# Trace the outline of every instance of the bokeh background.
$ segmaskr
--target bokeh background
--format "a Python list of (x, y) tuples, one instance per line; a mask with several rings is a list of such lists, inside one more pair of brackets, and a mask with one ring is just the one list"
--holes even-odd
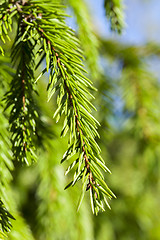
[[(121, 35), (111, 31), (109, 21), (105, 17), (104, 0), (85, 0), (88, 14), (88, 21), (93, 32), (92, 36), (82, 35), (85, 27), (77, 24), (78, 20), (72, 8), (67, 10), (73, 17), (67, 18), (67, 22), (77, 33), (81, 39), (87, 58), (86, 66), (93, 81), (98, 90), (95, 94), (95, 103), (97, 110), (94, 114), (101, 123), (99, 130), (101, 137), (98, 141), (101, 147), (103, 157), (112, 174), (105, 174), (106, 181), (118, 198), (110, 202), (111, 209), (94, 217), (91, 211), (89, 197), (87, 193), (78, 214), (76, 210), (81, 186), (79, 185), (64, 191), (64, 187), (72, 176), (67, 177), (63, 175), (68, 164), (60, 165), (60, 161), (67, 147), (67, 138), (60, 138), (61, 124), (56, 124), (52, 117), (56, 106), (54, 101), (46, 103), (46, 77), (37, 85), (40, 94), (37, 100), (37, 105), (41, 111), (41, 117), (45, 125), (45, 131), (41, 133), (45, 143), (39, 151), (38, 163), (30, 167), (21, 166), (20, 162), (16, 164), (16, 168), (13, 172), (12, 189), (13, 201), (19, 213), (18, 221), (13, 221), (13, 229), (8, 239), (63, 240), (160, 240), (160, 234), (160, 128), (160, 23), (160, 0), (124, 0), (125, 20), (126, 24)], [(92, 44), (89, 43), (89, 37)]]

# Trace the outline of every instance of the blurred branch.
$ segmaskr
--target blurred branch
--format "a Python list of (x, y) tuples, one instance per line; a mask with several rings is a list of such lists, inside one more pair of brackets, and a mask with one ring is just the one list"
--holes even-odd
[(122, 0), (105, 0), (105, 3), (104, 3), (106, 11), (106, 15), (110, 22), (111, 30), (115, 31), (119, 33), (121, 33), (125, 25), (124, 18), (124, 14), (123, 9), (124, 7), (122, 3)]

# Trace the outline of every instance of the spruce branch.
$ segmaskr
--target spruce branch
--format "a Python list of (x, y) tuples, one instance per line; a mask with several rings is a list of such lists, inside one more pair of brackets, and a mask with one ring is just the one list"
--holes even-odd
[[(6, 39), (10, 41), (11, 40), (9, 36), (9, 32), (12, 32), (13, 18), (17, 12), (16, 6), (13, 5), (9, 3), (5, 2), (0, 5), (0, 39), (3, 43), (4, 44), (6, 43)], [(4, 57), (4, 51), (1, 43), (0, 46), (0, 51)]]
[(106, 11), (106, 15), (110, 22), (111, 30), (115, 31), (119, 33), (121, 33), (125, 25), (124, 20), (124, 16), (123, 9), (124, 7), (122, 3), (122, 0), (105, 0), (105, 3), (104, 3)]
[(34, 44), (33, 40), (25, 41), (21, 41), (26, 29), (26, 24), (23, 23), (23, 17), (21, 14), (20, 16), (17, 36), (13, 47), (12, 54), (12, 62), (17, 65), (17, 71), (15, 75), (10, 84), (10, 90), (5, 94), (6, 108), (11, 108), (9, 121), (10, 125), (10, 130), (12, 134), (11, 138), (12, 144), (12, 149), (14, 158), (20, 160), (29, 164), (36, 159), (34, 141), (34, 137), (36, 134), (36, 124), (38, 120), (38, 115), (35, 109), (33, 97), (34, 87), (34, 69), (35, 65)]
[(0, 200), (0, 224), (2, 228), (2, 230), (7, 232), (10, 231), (10, 230), (12, 226), (10, 222), (10, 219), (14, 219), (15, 221), (15, 219), (7, 210), (4, 206), (3, 202)]
[[(75, 171), (73, 181), (68, 186), (74, 185), (78, 180), (82, 179), (82, 193), (80, 198), (79, 205), (81, 204), (85, 191), (90, 189), (90, 195), (92, 207), (92, 211), (97, 214), (100, 209), (104, 212), (103, 201), (106, 201), (105, 195), (110, 198), (114, 195), (108, 187), (100, 170), (100, 168), (108, 171), (100, 155), (100, 148), (96, 142), (95, 138), (99, 136), (97, 129), (98, 122), (91, 114), (91, 108), (94, 109), (94, 107), (87, 98), (93, 97), (87, 89), (93, 89), (91, 81), (82, 73), (85, 72), (81, 59), (83, 59), (79, 43), (74, 35), (73, 31), (65, 25), (63, 18), (64, 14), (56, 16), (56, 22), (53, 18), (53, 12), (55, 12), (56, 5), (50, 6), (50, 14), (45, 12), (43, 7), (40, 3), (38, 7), (40, 16), (34, 15), (35, 19), (33, 18), (31, 22), (40, 34), (43, 43), (40, 51), (45, 52), (46, 64), (46, 71), (50, 70), (50, 74), (48, 88), (48, 101), (56, 91), (58, 92), (57, 103), (58, 107), (54, 115), (58, 122), (63, 113), (65, 116), (64, 125), (60, 136), (65, 136), (69, 129), (70, 133), (69, 147), (63, 157), (62, 162), (72, 157), (77, 154), (79, 161), (75, 160), (78, 165)], [(49, 1), (45, 1), (46, 5)], [(73, 162), (71, 164), (73, 167)]]
[[(105, 181), (101, 170), (110, 172), (106, 166), (100, 154), (101, 150), (96, 141), (99, 136), (97, 129), (99, 123), (91, 114), (92, 110), (95, 109), (90, 100), (95, 97), (89, 92), (96, 89), (92, 86), (92, 82), (85, 76), (86, 71), (84, 70), (82, 61), (83, 57), (83, 53), (80, 47), (79, 40), (75, 37), (75, 33), (66, 25), (65, 20), (66, 15), (60, 1), (54, 1), (44, 0), (43, 2), (37, 0), (21, 1), (15, 2), (17, 9), (17, 16), (19, 20), (18, 32), (12, 53), (12, 60), (18, 66), (16, 75), (11, 84), (11, 89), (6, 95), (7, 108), (12, 105), (10, 121), (12, 135), (13, 151), (14, 156), (19, 158), (28, 163), (34, 156), (32, 136), (35, 132), (36, 120), (36, 115), (33, 108), (33, 103), (32, 92), (34, 92), (33, 81), (34, 83), (34, 69), (38, 68), (42, 61), (46, 58), (46, 67), (37, 79), (38, 80), (45, 72), (49, 72), (48, 95), (48, 102), (56, 91), (57, 93), (57, 109), (54, 114), (57, 123), (63, 114), (64, 120), (61, 136), (65, 136), (69, 132), (69, 141), (68, 148), (61, 162), (71, 159), (73, 160), (67, 170), (67, 174), (74, 167), (76, 167), (74, 174), (73, 181), (67, 186), (74, 186), (82, 178), (82, 193), (79, 202), (79, 208), (83, 199), (86, 190), (90, 190), (90, 195), (92, 211), (97, 214), (100, 210), (104, 211), (104, 203), (108, 204), (106, 197), (110, 199), (115, 196), (108, 187)], [(35, 57), (39, 60), (37, 64), (35, 62)]]

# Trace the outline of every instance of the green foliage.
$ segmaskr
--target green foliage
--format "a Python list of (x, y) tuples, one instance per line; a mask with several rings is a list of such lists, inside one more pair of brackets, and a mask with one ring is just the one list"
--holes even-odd
[[(5, 207), (3, 202), (7, 203), (7, 191), (9, 183), (12, 177), (11, 178), (10, 170), (14, 169), (13, 168), (13, 165), (10, 159), (11, 159), (11, 151), (7, 149), (9, 149), (11, 145), (9, 140), (8, 137), (8, 132), (6, 128), (8, 124), (6, 119), (3, 113), (3, 106), (1, 102), (0, 105), (0, 115), (1, 113), (0, 122), (0, 153), (1, 151), (0, 158), (0, 197), (1, 195), (0, 204), (0, 236), (1, 238), (5, 236), (1, 230), (5, 231), (9, 231), (12, 225), (11, 226), (10, 218), (14, 219), (13, 217), (8, 211)], [(7, 66), (6, 62), (10, 62), (8, 58), (1, 57), (0, 60), (1, 67), (0, 80), (0, 84), (1, 88), (0, 93), (1, 91), (1, 96), (3, 95), (6, 83), (3, 83), (3, 78), (7, 77), (11, 79), (11, 75), (8, 73), (12, 73), (12, 69)]]
[[(160, 151), (159, 144), (160, 135), (159, 128), (159, 83), (146, 63), (153, 56), (159, 57), (159, 47), (153, 44), (149, 44), (145, 46), (127, 46), (114, 41), (105, 40), (95, 37), (88, 10), (84, 1), (25, 0), (19, 1), (1, 1), (0, 19), (1, 51), (4, 56), (0, 56), (0, 93), (1, 97), (0, 108), (0, 219), (1, 226), (0, 233), (0, 239), (7, 239), (3, 232), (9, 231), (12, 223), (13, 228), (7, 235), (9, 240), (36, 240), (67, 239), (74, 240), (83, 239), (88, 240), (125, 239), (159, 240), (159, 177), (160, 169), (158, 160)], [(122, 14), (123, 7), (120, 1), (106, 1), (105, 5), (107, 17), (110, 21), (112, 30), (120, 33), (124, 25)], [(100, 146), (104, 157), (108, 161), (113, 172), (112, 178), (107, 180), (118, 197), (113, 203), (112, 211), (106, 210), (106, 212), (95, 217), (90, 212), (89, 203), (94, 214), (105, 210), (104, 203), (110, 208), (108, 201), (114, 195), (108, 187), (102, 172), (110, 172), (101, 156)], [(77, 34), (65, 24), (65, 20), (67, 16), (65, 5), (72, 9), (75, 18), (78, 26)], [(98, 92), (92, 91), (95, 90), (84, 68), (84, 54), (88, 68), (94, 79)], [(96, 97), (97, 115), (99, 122), (91, 115), (95, 108), (92, 104), (93, 93)], [(70, 188), (66, 191), (63, 190), (68, 181), (67, 187), (77, 185), (77, 188)], [(97, 38), (100, 43), (100, 56), (97, 49)], [(99, 70), (98, 61), (104, 69), (103, 73)], [(64, 165), (58, 165), (61, 158)], [(99, 130), (101, 137), (96, 129), (100, 124)], [(114, 75), (111, 70), (115, 65), (117, 70), (113, 69)], [(87, 190), (89, 195), (84, 196)]]
[(36, 134), (36, 127), (38, 119), (38, 114), (35, 109), (33, 97), (34, 88), (33, 85), (35, 80), (34, 77), (34, 51), (33, 53), (34, 46), (34, 42), (30, 40), (24, 42), (20, 40), (24, 34), (24, 27), (20, 24), (18, 27), (18, 31), (16, 39), (13, 47), (12, 54), (12, 62), (17, 65), (17, 71), (15, 75), (10, 84), (10, 89), (5, 95), (6, 105), (6, 109), (11, 107), (9, 120), (10, 126), (10, 131), (12, 134), (11, 138), (12, 144), (12, 149), (14, 158), (25, 162), (29, 165), (36, 157), (34, 152), (36, 147), (33, 144), (33, 139)]
[[(8, 123), (7, 119), (3, 112), (4, 106), (3, 102), (1, 100), (0, 107), (0, 194), (1, 198), (0, 203), (0, 239), (8, 239), (4, 232), (6, 231), (9, 235), (9, 239), (33, 239), (33, 238), (24, 220), (18, 213), (16, 209), (17, 208), (15, 200), (11, 190), (11, 186), (12, 176), (11, 172), (14, 170), (14, 166), (12, 160), (11, 142), (9, 141)], [(10, 62), (9, 58), (5, 57), (0, 57), (0, 64), (1, 68), (0, 77), (0, 86), (1, 96), (3, 96), (7, 88), (7, 84), (6, 79), (10, 82), (15, 72), (10, 66)], [(14, 230), (10, 231), (10, 230), (13, 225)]]
[[(9, 39), (8, 31), (12, 31), (13, 16), (17, 25), (17, 33), (11, 51), (12, 66), (16, 68), (16, 73), (11, 77), (9, 90), (6, 93), (4, 99), (6, 104), (5, 109), (9, 115), (9, 130), (11, 134), (12, 151), (14, 160), (24, 162), (29, 165), (36, 160), (35, 147), (37, 144), (39, 114), (37, 113), (34, 99), (35, 87), (35, 71), (45, 59), (46, 63), (46, 67), (41, 73), (36, 81), (46, 72), (49, 72), (49, 81), (47, 89), (48, 93), (48, 102), (56, 92), (57, 104), (57, 108), (54, 114), (57, 123), (64, 114), (61, 136), (65, 136), (69, 131), (69, 137), (68, 148), (63, 157), (62, 162), (72, 160), (66, 172), (67, 173), (75, 167), (73, 180), (65, 187), (74, 186), (76, 182), (82, 179), (82, 192), (80, 197), (78, 210), (82, 202), (86, 190), (90, 190), (90, 196), (92, 212), (98, 214), (99, 210), (105, 211), (103, 204), (106, 203), (109, 207), (106, 197), (110, 199), (115, 195), (108, 187), (100, 170), (109, 171), (100, 155), (100, 149), (95, 139), (100, 136), (97, 131), (98, 122), (91, 114), (91, 109), (96, 109), (90, 101), (93, 96), (88, 90), (95, 90), (90, 80), (84, 75), (86, 72), (83, 67), (82, 58), (83, 60), (83, 53), (80, 47), (79, 41), (76, 37), (74, 32), (66, 25), (65, 20), (66, 15), (60, 2), (46, 0), (42, 2), (37, 0), (29, 1), (14, 1), (2, 3), (1, 14), (1, 30), (0, 34), (3, 42), (6, 43), (4, 36)], [(81, 14), (77, 15), (78, 22), (82, 22)], [(71, 4), (74, 8), (76, 13), (78, 13), (76, 4)], [(87, 34), (92, 30), (83, 27)], [(4, 52), (1, 46), (2, 56)], [(80, 4), (85, 7), (84, 3)], [(88, 55), (91, 60), (90, 53)]]
[[(56, 239), (69, 239), (74, 240), (75, 238), (88, 239), (93, 236), (93, 231), (91, 221), (90, 208), (89, 210), (87, 201), (84, 201), (78, 213), (75, 210), (75, 205), (78, 199), (77, 198), (79, 189), (69, 189), (65, 192), (65, 196), (63, 190), (66, 183), (66, 178), (63, 173), (64, 169), (59, 164), (59, 155), (63, 154), (63, 150), (59, 149), (59, 145), (65, 145), (65, 139), (62, 138), (60, 142), (57, 141), (57, 137), (50, 141), (50, 147), (47, 148), (47, 152), (44, 156), (42, 155), (38, 163), (37, 168), (33, 168), (33, 172), (37, 172), (38, 189), (37, 192), (38, 205), (37, 218), (38, 225), (35, 230), (36, 235), (36, 239), (43, 239), (50, 240), (52, 235)], [(83, 225), (86, 220), (89, 223), (85, 226)], [(44, 166), (43, 162), (44, 157), (46, 162)], [(52, 152), (54, 152), (54, 159), (52, 156)], [(56, 151), (58, 147), (59, 151)], [(76, 229), (75, 226), (79, 226)]]
[[(120, 95), (122, 104), (121, 114), (115, 113), (110, 113), (113, 120), (113, 114), (116, 122), (111, 121), (113, 126), (114, 133), (108, 139), (108, 154), (112, 160), (112, 171), (114, 172), (112, 180), (112, 187), (117, 194), (119, 200), (114, 202), (114, 206), (110, 215), (105, 217), (101, 216), (96, 219), (96, 225), (98, 230), (95, 234), (95, 239), (106, 239), (104, 238), (115, 239), (117, 235), (119, 239), (158, 239), (160, 233), (157, 227), (159, 224), (157, 213), (159, 197), (159, 157), (159, 122), (157, 118), (159, 115), (159, 109), (158, 102), (160, 85), (158, 80), (150, 70), (148, 63), (151, 57), (157, 57), (159, 62), (159, 46), (152, 44), (148, 44), (144, 46), (127, 46), (114, 41), (104, 41), (102, 46), (101, 52), (104, 62), (109, 62), (109, 68), (115, 64), (120, 65), (120, 72), (112, 79), (116, 84), (112, 90), (115, 94)], [(105, 107), (110, 103), (106, 101), (103, 103)]]
[(68, 0), (68, 2), (76, 18), (77, 23), (79, 28), (78, 29), (78, 36), (81, 42), (84, 52), (86, 58), (86, 62), (88, 66), (90, 72), (93, 77), (98, 78), (99, 73), (98, 58), (98, 48), (97, 50), (98, 44), (99, 46), (98, 40), (94, 32), (93, 24), (91, 24), (91, 20), (90, 17), (89, 12), (84, 1), (85, 0), (81, 0), (77, 2), (73, 0)]
[(15, 220), (15, 218), (6, 210), (2, 201), (0, 199), (0, 223), (2, 227), (3, 232), (4, 231), (8, 231), (7, 232), (11, 229), (12, 226), (9, 220), (10, 218)]
[(116, 31), (119, 33), (121, 33), (123, 28), (124, 28), (125, 22), (124, 24), (123, 8), (124, 8), (122, 2), (122, 0), (105, 0), (105, 4), (106, 14), (107, 18), (110, 20), (111, 30)]
[[(17, 12), (17, 7), (12, 4), (8, 4), (6, 0), (5, 2), (1, 4), (0, 15), (0, 38), (4, 44), (5, 44), (7, 40), (11, 40), (9, 36), (9, 32), (12, 31), (12, 25), (13, 21), (12, 19)], [(2, 46), (0, 46), (0, 50), (2, 54), (3, 55), (4, 55), (4, 51)]]

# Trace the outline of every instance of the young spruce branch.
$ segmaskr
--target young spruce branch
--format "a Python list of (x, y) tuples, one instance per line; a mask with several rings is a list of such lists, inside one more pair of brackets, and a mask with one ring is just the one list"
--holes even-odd
[[(91, 82), (84, 74), (87, 72), (84, 70), (82, 61), (83, 57), (83, 53), (80, 47), (79, 40), (75, 37), (75, 33), (65, 23), (65, 15), (61, 1), (47, 0), (42, 1), (36, 0), (29, 0), (27, 1), (13, 1), (13, 7), (16, 6), (18, 25), (18, 34), (14, 46), (12, 56), (14, 62), (16, 59), (17, 68), (17, 72), (15, 77), (11, 84), (11, 90), (6, 94), (7, 107), (13, 106), (11, 111), (10, 120), (12, 135), (12, 141), (14, 144), (13, 151), (15, 156), (21, 156), (28, 163), (28, 152), (31, 159), (33, 155), (33, 146), (32, 135), (34, 134), (36, 122), (36, 115), (33, 108), (32, 92), (33, 92), (34, 71), (41, 63), (45, 58), (46, 62), (46, 67), (39, 76), (36, 81), (47, 71), (49, 74), (49, 81), (47, 89), (48, 93), (48, 101), (52, 98), (53, 94), (57, 91), (57, 109), (54, 114), (57, 123), (63, 114), (64, 120), (61, 136), (65, 136), (69, 131), (69, 141), (68, 148), (63, 157), (62, 162), (71, 160), (71, 163), (66, 171), (66, 175), (75, 167), (73, 180), (65, 187), (74, 186), (77, 181), (82, 180), (82, 193), (79, 202), (80, 207), (86, 190), (90, 190), (90, 196), (92, 211), (97, 214), (100, 210), (104, 211), (104, 202), (108, 205), (107, 198), (111, 199), (114, 195), (107, 185), (101, 170), (110, 172), (100, 154), (100, 149), (95, 139), (100, 136), (97, 131), (98, 121), (92, 116), (91, 111), (95, 108), (90, 101), (93, 96), (89, 91), (94, 89)], [(35, 65), (35, 59), (39, 60)], [(19, 60), (17, 64), (17, 57)]]

